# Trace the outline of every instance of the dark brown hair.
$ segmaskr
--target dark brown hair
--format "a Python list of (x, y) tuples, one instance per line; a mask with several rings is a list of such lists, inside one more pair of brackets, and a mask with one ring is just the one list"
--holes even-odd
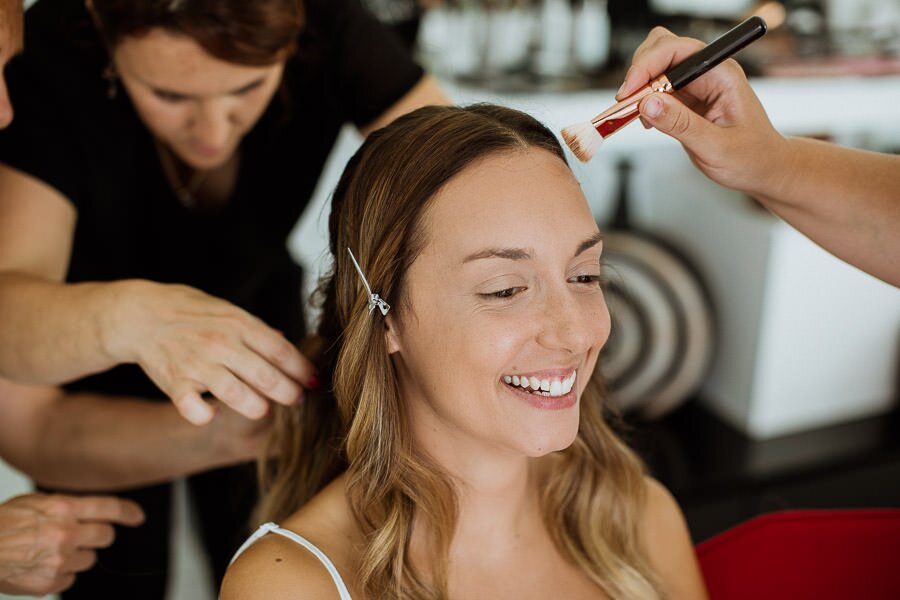
[[(277, 407), (275, 427), (270, 443), (272, 461), (263, 464), (261, 520), (284, 520), (343, 470), (347, 470), (346, 494), (356, 523), (365, 539), (355, 574), (367, 597), (396, 600), (447, 598), (448, 554), (457, 518), (456, 490), (442, 468), (411, 442), (406, 412), (387, 344), (381, 314), (367, 312), (368, 297), (346, 249), (351, 247), (373, 289), (391, 304), (391, 317), (400, 320), (408, 309), (405, 275), (427, 241), (426, 217), (432, 201), (447, 182), (484, 157), (539, 149), (566, 161), (561, 146), (551, 131), (525, 113), (497, 106), (477, 105), (469, 107), (424, 107), (371, 134), (347, 165), (334, 194), (329, 227), (333, 267), (318, 288), (323, 310), (314, 343), (303, 349), (317, 365), (323, 386), (318, 392), (308, 391), (299, 407)], [(637, 528), (644, 495), (643, 468), (639, 460), (604, 421), (602, 391), (593, 377), (582, 395), (579, 433), (573, 445), (555, 456), (556, 462), (540, 500), (547, 528), (561, 552), (612, 598), (649, 600), (660, 597), (654, 575), (639, 544)], [(421, 570), (411, 562), (409, 545), (414, 522), (427, 523), (431, 556)]]
[(155, 28), (190, 37), (212, 56), (228, 62), (251, 66), (269, 65), (285, 58), (295, 50), (296, 42), (304, 23), (302, 0), (92, 0), (90, 4), (96, 24), (107, 46), (113, 49), (124, 37), (142, 35)]

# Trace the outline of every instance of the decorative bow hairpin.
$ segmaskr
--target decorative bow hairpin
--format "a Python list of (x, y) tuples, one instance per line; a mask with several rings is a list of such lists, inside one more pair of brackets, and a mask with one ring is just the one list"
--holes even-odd
[(372, 292), (371, 288), (363, 272), (350, 248), (348, 246), (347, 250), (353, 263), (363, 282), (369, 296), (368, 309), (370, 314), (376, 307), (379, 309), (383, 316), (386, 316), (391, 306), (377, 294)]

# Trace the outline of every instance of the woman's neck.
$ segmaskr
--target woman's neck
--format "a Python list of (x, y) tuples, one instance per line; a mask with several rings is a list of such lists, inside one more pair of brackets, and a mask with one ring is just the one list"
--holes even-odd
[(165, 177), (179, 201), (187, 208), (201, 210), (213, 210), (225, 205), (235, 190), (239, 169), (240, 153), (238, 148), (226, 162), (219, 166), (208, 170), (196, 170), (181, 160), (175, 152), (161, 141), (156, 139), (155, 145)]
[(472, 556), (473, 549), (477, 548), (482, 562), (486, 560), (502, 560), (534, 534), (535, 529), (544, 529), (540, 512), (538, 490), (528, 459), (523, 457), (516, 461), (494, 461), (490, 467), (481, 466), (466, 475), (454, 474), (459, 506), (457, 526), (451, 550), (451, 560)]
[[(515, 554), (517, 549), (537, 536), (546, 536), (540, 509), (537, 459), (531, 459), (521, 454), (460, 439), (437, 441), (435, 435), (430, 435), (426, 452), (450, 478), (456, 491), (458, 504), (457, 522), (450, 551), (451, 564), (476, 560), (481, 564), (498, 561)], [(413, 530), (412, 550), (427, 548), (429, 534), (426, 524)]]

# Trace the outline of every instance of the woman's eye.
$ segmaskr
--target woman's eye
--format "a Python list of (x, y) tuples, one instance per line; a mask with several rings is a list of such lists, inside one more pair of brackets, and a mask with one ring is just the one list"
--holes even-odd
[(488, 298), (507, 299), (512, 297), (527, 288), (521, 287), (510, 287), (512, 288), (507, 288), (493, 292), (481, 294), (482, 297)]
[(575, 283), (590, 285), (600, 286), (604, 283), (604, 279), (602, 275), (589, 275), (588, 274), (575, 276), (571, 281)]
[(175, 103), (180, 102), (186, 100), (186, 96), (179, 94), (162, 90), (154, 90), (154, 94), (157, 98), (166, 102)]

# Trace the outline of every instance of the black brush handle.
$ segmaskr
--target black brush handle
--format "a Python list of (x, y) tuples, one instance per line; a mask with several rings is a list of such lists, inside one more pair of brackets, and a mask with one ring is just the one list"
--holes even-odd
[(680, 89), (765, 34), (767, 30), (767, 26), (764, 20), (756, 15), (744, 21), (718, 38), (671, 69), (665, 74), (675, 90)]

